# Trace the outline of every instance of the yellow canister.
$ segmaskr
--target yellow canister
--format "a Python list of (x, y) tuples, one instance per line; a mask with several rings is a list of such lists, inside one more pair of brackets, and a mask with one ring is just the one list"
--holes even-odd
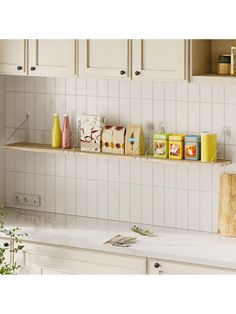
[(169, 136), (169, 158), (172, 159), (179, 159), (177, 160), (183, 159), (184, 151), (184, 140), (185, 134), (175, 134)]
[(202, 132), (201, 135), (201, 161), (204, 162), (215, 162), (217, 159), (217, 137), (215, 132)]

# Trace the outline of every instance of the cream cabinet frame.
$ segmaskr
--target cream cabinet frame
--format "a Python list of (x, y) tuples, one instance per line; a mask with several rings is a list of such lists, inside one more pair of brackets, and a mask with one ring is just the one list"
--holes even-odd
[(166, 80), (189, 80), (189, 40), (165, 40), (149, 39), (147, 40), (132, 40), (132, 78), (136, 80), (153, 80), (157, 79)]
[(20, 39), (9, 39), (3, 40), (4, 39), (0, 40), (0, 74), (13, 75), (27, 75), (27, 56), (28, 40)]
[(76, 53), (77, 49), (76, 40), (72, 40), (68, 39), (64, 40), (59, 40), (49, 39), (45, 40), (39, 39), (34, 40), (29, 40), (28, 47), (28, 75), (31, 76), (76, 76)]
[[(86, 39), (88, 40), (79, 40), (79, 76), (87, 78), (108, 78), (125, 79), (130, 78), (131, 74), (131, 41), (127, 39), (123, 40), (121, 39), (117, 40), (113, 40), (109, 43), (110, 39), (96, 39), (92, 40)], [(114, 45), (114, 49), (109, 45), (110, 43)]]

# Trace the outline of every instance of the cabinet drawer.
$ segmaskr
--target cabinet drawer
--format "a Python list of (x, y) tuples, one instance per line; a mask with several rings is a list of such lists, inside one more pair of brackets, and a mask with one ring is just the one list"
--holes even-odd
[(155, 259), (150, 259), (148, 263), (148, 266), (149, 274), (157, 275), (168, 274), (222, 274), (235, 274), (236, 272), (235, 270), (231, 269), (222, 268), (206, 266), (194, 264), (184, 263), (175, 262), (163, 260)]

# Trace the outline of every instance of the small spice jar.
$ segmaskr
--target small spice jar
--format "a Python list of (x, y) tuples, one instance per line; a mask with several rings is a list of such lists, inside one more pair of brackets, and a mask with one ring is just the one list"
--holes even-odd
[(169, 158), (172, 159), (179, 159), (177, 160), (183, 159), (184, 155), (184, 140), (185, 134), (175, 134), (169, 136)]
[(218, 57), (218, 74), (223, 75), (228, 75), (230, 74), (231, 62), (231, 55), (229, 54), (223, 54)]
[(185, 137), (185, 151), (184, 158), (187, 160), (200, 160), (200, 147), (201, 137), (198, 135), (188, 135), (186, 136)]
[(168, 133), (155, 133), (153, 137), (153, 153), (154, 157), (159, 158), (168, 158), (169, 154), (169, 138), (170, 134)]

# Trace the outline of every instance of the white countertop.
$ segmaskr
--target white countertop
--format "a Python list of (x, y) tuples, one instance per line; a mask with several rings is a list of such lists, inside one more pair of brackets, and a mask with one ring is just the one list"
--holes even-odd
[[(8, 208), (5, 209), (6, 217), (4, 218), (6, 227), (20, 227), (23, 231), (28, 233), (26, 240), (28, 241), (86, 249), (126, 254), (131, 255), (149, 257), (175, 261), (186, 262), (236, 269), (236, 238), (228, 238), (209, 233), (191, 231), (172, 228), (167, 228), (142, 225), (143, 228), (147, 228), (157, 233), (157, 237), (152, 238), (139, 235), (129, 230), (134, 224), (129, 223), (65, 215), (18, 209)], [(137, 236), (137, 242), (126, 248), (115, 247), (110, 244), (103, 243), (118, 234)]]

